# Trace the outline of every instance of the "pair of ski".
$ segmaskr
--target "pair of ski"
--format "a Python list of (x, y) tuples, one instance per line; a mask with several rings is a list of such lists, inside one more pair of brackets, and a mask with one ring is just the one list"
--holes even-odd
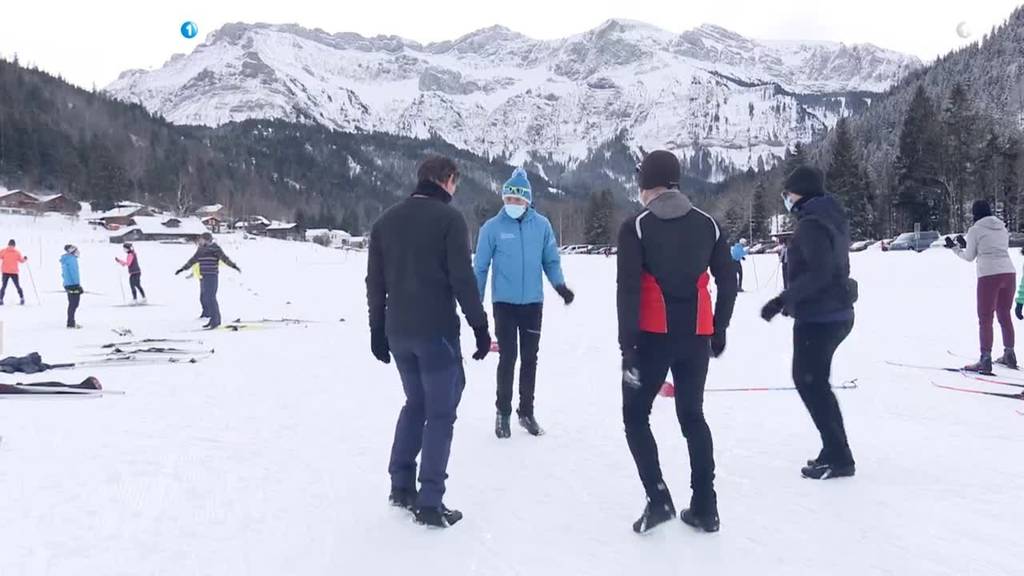
[(96, 378), (90, 377), (77, 384), (46, 383), (34, 384), (0, 384), (0, 398), (7, 399), (36, 399), (42, 397), (98, 397), (106, 394), (117, 395), (123, 395), (125, 391), (104, 389)]
[[(166, 345), (171, 344), (203, 344), (198, 340), (152, 338), (108, 343), (97, 347), (103, 351), (94, 355), (105, 357), (97, 362), (106, 365), (112, 363), (133, 363), (137, 364), (141, 361), (178, 363), (195, 363), (210, 356), (215, 353), (215, 349), (190, 349)], [(126, 361), (131, 358), (134, 362)]]
[[(959, 368), (905, 364), (887, 360), (887, 364), (898, 367), (960, 374), (966, 378), (990, 384), (1015, 387), (1024, 389), (1024, 380), (1015, 379), (998, 375), (972, 372)], [(933, 386), (944, 389), (966, 393), (1019, 400), (1024, 400), (1024, 392), (1017, 393), (997, 392), (972, 388), (952, 386), (932, 382)], [(1023, 416), (1024, 412), (1020, 412)]]

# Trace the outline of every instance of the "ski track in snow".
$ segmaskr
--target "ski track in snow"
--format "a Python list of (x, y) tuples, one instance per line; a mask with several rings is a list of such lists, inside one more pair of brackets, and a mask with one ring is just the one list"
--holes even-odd
[[(386, 504), (388, 455), (402, 395), (395, 367), (378, 364), (368, 352), (364, 288), (365, 256), (300, 244), (226, 237), (220, 242), (246, 273), (223, 269), (220, 298), (225, 318), (297, 317), (323, 321), (306, 327), (195, 334), (199, 286), (172, 272), (191, 255), (191, 247), (137, 242), (147, 295), (162, 307), (118, 308), (123, 272), (112, 261), (120, 249), (84, 225), (4, 216), (0, 224), (29, 257), (43, 306), (3, 306), (4, 355), (40, 351), (51, 362), (81, 359), (90, 351), (80, 345), (122, 341), (110, 329), (125, 325), (142, 337), (197, 337), (218, 353), (199, 364), (62, 371), (1, 381), (78, 380), (90, 373), (126, 395), (79, 401), (0, 402), (0, 575), (432, 574), (840, 574), (1020, 574), (1015, 552), (1023, 510), (1022, 421), (1010, 401), (938, 390), (929, 381), (964, 385), (963, 377), (886, 366), (887, 359), (926, 364), (949, 363), (946, 349), (975, 350), (974, 270), (942, 249), (923, 254), (855, 253), (851, 265), (862, 286), (856, 329), (837, 355), (835, 378), (858, 378), (859, 389), (838, 391), (858, 465), (857, 478), (818, 483), (799, 478), (799, 465), (818, 451), (817, 435), (796, 393), (708, 393), (705, 407), (715, 440), (722, 533), (705, 536), (676, 521), (643, 538), (629, 530), (644, 505), (642, 490), (625, 442), (622, 425), (614, 308), (614, 258), (566, 256), (563, 264), (578, 301), (567, 309), (549, 288), (538, 380), (538, 418), (549, 434), (536, 440), (515, 426), (508, 442), (493, 438), (495, 356), (466, 364), (468, 378), (453, 447), (447, 503), (464, 511), (467, 518), (449, 531), (426, 530)], [(776, 256), (753, 256), (746, 262), (747, 293), (741, 294), (723, 358), (713, 362), (708, 387), (789, 385), (790, 322), (762, 323), (758, 307), (779, 290)], [(665, 473), (679, 510), (689, 502), (687, 453), (669, 400), (658, 399), (652, 419)], [(57, 258), (68, 240), (80, 246), (83, 286), (104, 296), (85, 295), (79, 315), (82, 331), (66, 332)], [(472, 344), (464, 328), (463, 350)]]

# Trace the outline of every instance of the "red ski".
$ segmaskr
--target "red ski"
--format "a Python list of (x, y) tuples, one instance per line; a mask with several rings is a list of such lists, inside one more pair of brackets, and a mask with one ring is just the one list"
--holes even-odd
[(967, 393), (983, 395), (1019, 400), (1024, 400), (1024, 393), (1005, 393), (982, 390), (970, 388), (966, 388), (944, 385), (932, 382), (933, 385), (939, 388)]

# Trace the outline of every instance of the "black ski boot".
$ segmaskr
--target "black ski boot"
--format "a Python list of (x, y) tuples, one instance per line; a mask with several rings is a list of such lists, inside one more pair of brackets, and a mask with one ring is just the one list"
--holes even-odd
[(463, 514), (457, 510), (449, 509), (443, 505), (439, 508), (419, 508), (415, 510), (415, 519), (416, 523), (430, 527), (441, 528), (447, 528), (457, 523), (463, 518)]
[(674, 518), (676, 513), (672, 499), (667, 489), (661, 484), (657, 499), (648, 498), (645, 508), (642, 515), (633, 525), (634, 532), (641, 534), (646, 533), (658, 526)]
[(525, 415), (519, 415), (519, 423), (529, 434), (536, 437), (544, 435), (545, 431), (540, 427), (533, 415), (523, 416)]
[(389, 496), (389, 502), (391, 506), (405, 509), (410, 511), (414, 511), (416, 500), (418, 495), (415, 489), (401, 488), (393, 487)]
[(510, 438), (511, 434), (510, 427), (510, 416), (499, 413), (496, 415), (495, 431), (497, 438), (502, 439)]
[(203, 328), (206, 330), (214, 330), (220, 327), (221, 324), (218, 322), (209, 321)]
[(1002, 356), (994, 361), (995, 364), (1001, 365), (1009, 369), (1016, 370), (1019, 368), (1014, 350), (1007, 348)]
[(823, 480), (846, 477), (853, 477), (856, 471), (854, 463), (838, 465), (825, 462), (815, 461), (814, 464), (808, 463), (808, 466), (801, 469), (801, 473), (804, 478), (819, 480)]
[(690, 526), (704, 531), (708, 533), (718, 532), (720, 528), (720, 520), (717, 510), (714, 510), (699, 514), (692, 508), (683, 510), (680, 516), (681, 521)]
[(990, 354), (984, 352), (981, 356), (978, 362), (963, 367), (963, 370), (967, 372), (977, 373), (985, 375), (993, 375), (992, 368), (992, 359)]

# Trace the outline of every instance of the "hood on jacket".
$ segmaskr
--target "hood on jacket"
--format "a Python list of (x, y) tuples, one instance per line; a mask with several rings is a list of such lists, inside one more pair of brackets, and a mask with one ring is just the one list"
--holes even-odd
[(672, 189), (661, 194), (649, 203), (646, 208), (658, 218), (664, 220), (679, 218), (689, 213), (693, 208), (692, 201), (678, 190)]
[(975, 222), (974, 226), (977, 226), (982, 229), (994, 231), (1006, 231), (1006, 224), (996, 216), (987, 216)]

